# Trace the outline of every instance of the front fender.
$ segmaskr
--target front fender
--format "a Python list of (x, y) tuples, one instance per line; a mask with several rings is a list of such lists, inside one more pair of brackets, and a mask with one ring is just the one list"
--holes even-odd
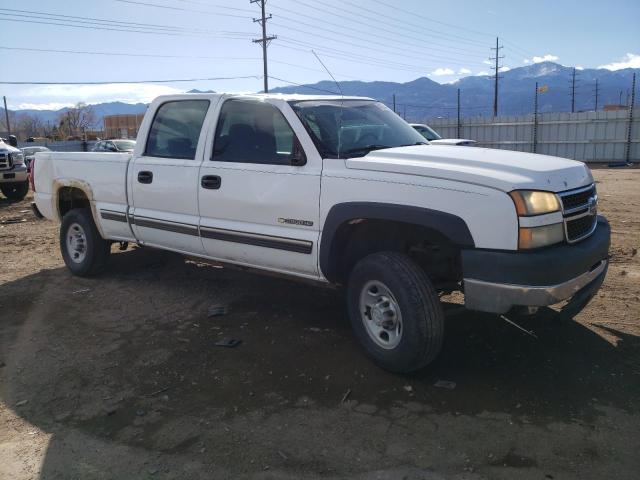
[(465, 248), (472, 248), (476, 245), (465, 221), (456, 215), (421, 207), (373, 202), (348, 202), (334, 205), (327, 215), (321, 235), (319, 261), (321, 271), (328, 280), (335, 281), (338, 275), (338, 265), (333, 260), (337, 251), (335, 239), (339, 228), (346, 223), (359, 219), (380, 220), (387, 220), (426, 227), (437, 232), (446, 238), (453, 244)]

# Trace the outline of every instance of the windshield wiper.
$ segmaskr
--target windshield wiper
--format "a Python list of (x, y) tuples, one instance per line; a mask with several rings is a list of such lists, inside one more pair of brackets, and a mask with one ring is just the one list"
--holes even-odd
[(389, 148), (393, 148), (393, 147), (385, 145), (372, 144), (366, 146), (353, 148), (342, 152), (340, 153), (347, 155), (356, 153), (363, 152), (369, 153), (370, 151), (377, 150), (385, 149)]
[(429, 143), (420, 141), (410, 144), (400, 145), (400, 147), (412, 146), (421, 145), (429, 145), (427, 144)]

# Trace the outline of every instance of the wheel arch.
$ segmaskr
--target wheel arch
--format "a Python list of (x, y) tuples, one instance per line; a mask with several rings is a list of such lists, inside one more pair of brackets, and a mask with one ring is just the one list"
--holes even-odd
[(77, 208), (90, 208), (94, 222), (101, 236), (104, 238), (104, 233), (96, 210), (94, 194), (91, 185), (85, 181), (71, 178), (61, 178), (54, 181), (53, 188), (54, 194), (52, 200), (56, 216), (60, 222), (65, 215), (70, 209)]
[(421, 207), (396, 204), (372, 202), (348, 202), (334, 205), (330, 210), (325, 220), (321, 236), (319, 258), (319, 266), (322, 273), (330, 282), (339, 282), (341, 278), (341, 256), (351, 233), (351, 226), (364, 222), (390, 222), (410, 227), (417, 227), (438, 240), (444, 241), (461, 248), (473, 248), (475, 244), (469, 228), (463, 219), (453, 214)]

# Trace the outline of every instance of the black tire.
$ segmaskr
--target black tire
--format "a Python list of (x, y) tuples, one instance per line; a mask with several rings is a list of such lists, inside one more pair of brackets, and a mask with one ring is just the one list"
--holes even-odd
[[(83, 277), (95, 275), (101, 272), (107, 262), (110, 253), (111, 243), (101, 237), (94, 222), (91, 210), (87, 208), (69, 210), (63, 217), (60, 230), (60, 248), (65, 264), (74, 275)], [(82, 231), (83, 237), (81, 251), (72, 249), (68, 244), (67, 240), (69, 236)]]
[[(424, 271), (406, 255), (394, 252), (380, 252), (368, 256), (357, 263), (350, 275), (347, 294), (349, 315), (354, 333), (366, 352), (376, 364), (386, 370), (397, 373), (407, 373), (422, 368), (434, 360), (441, 350), (444, 334), (444, 314), (436, 291)], [(366, 326), (360, 306), (361, 293), (372, 282), (380, 282), (389, 290), (401, 313), (401, 333), (398, 345), (385, 348), (376, 343)]]
[(29, 182), (17, 182), (15, 183), (6, 183), (0, 185), (0, 189), (5, 197), (13, 201), (21, 201), (27, 194), (29, 190)]

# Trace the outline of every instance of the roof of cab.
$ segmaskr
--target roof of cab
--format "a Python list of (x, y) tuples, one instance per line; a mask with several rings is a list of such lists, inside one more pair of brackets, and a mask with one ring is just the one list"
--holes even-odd
[(303, 94), (259, 93), (250, 94), (238, 93), (185, 93), (183, 94), (164, 95), (156, 98), (155, 101), (159, 101), (176, 100), (190, 98), (215, 99), (222, 97), (227, 98), (267, 99), (276, 99), (284, 101), (329, 101), (352, 100), (368, 100), (373, 101), (374, 99), (368, 97), (329, 95), (307, 95)]

